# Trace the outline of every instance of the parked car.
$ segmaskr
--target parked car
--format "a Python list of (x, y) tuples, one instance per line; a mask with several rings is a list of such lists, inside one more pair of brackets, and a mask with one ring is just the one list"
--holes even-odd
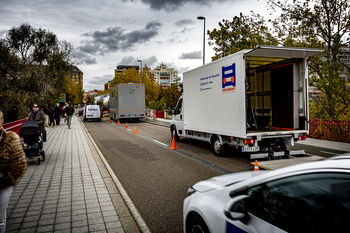
[(350, 154), (314, 162), (302, 164), (271, 171), (256, 171), (230, 174), (216, 177), (208, 180), (199, 182), (188, 189), (188, 197), (184, 200), (183, 218), (184, 232), (210, 232), (214, 233), (227, 232), (341, 232), (347, 229), (347, 222), (350, 218)]

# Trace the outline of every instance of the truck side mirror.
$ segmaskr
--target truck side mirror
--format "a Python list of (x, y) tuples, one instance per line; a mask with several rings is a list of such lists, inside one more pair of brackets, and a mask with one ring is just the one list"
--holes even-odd
[(246, 224), (250, 218), (247, 212), (247, 205), (249, 198), (249, 196), (245, 195), (240, 195), (233, 198), (227, 204), (224, 210), (224, 213), (226, 217), (232, 220), (239, 220), (243, 223)]

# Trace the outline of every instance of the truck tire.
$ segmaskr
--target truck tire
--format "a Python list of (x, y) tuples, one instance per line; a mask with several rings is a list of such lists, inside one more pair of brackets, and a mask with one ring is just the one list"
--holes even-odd
[(221, 143), (218, 137), (216, 136), (214, 136), (214, 137), (211, 144), (214, 155), (220, 157), (224, 157), (226, 154), (228, 150), (228, 144), (221, 144)]
[(177, 134), (176, 128), (177, 127), (173, 126), (171, 128), (171, 136), (172, 138), (175, 137), (175, 141), (179, 141), (179, 136)]

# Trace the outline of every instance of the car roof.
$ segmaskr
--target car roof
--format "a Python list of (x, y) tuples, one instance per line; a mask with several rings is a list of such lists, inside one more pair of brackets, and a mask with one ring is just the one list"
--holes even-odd
[(257, 184), (284, 177), (289, 175), (314, 171), (337, 170), (346, 172), (350, 172), (350, 155), (346, 154), (346, 155), (337, 156), (330, 158), (325, 159), (318, 161), (300, 164), (274, 170), (271, 171), (241, 182), (240, 181), (239, 186), (252, 186)]

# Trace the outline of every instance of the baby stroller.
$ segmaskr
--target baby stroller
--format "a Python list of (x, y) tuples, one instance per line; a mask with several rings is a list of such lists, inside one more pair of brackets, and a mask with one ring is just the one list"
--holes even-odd
[(40, 125), (35, 121), (25, 121), (24, 123), (23, 121), (20, 131), (20, 135), (22, 143), (26, 157), (34, 159), (37, 158), (38, 160), (38, 165), (40, 165), (40, 159), (45, 162), (45, 153), (43, 147), (42, 134)]

